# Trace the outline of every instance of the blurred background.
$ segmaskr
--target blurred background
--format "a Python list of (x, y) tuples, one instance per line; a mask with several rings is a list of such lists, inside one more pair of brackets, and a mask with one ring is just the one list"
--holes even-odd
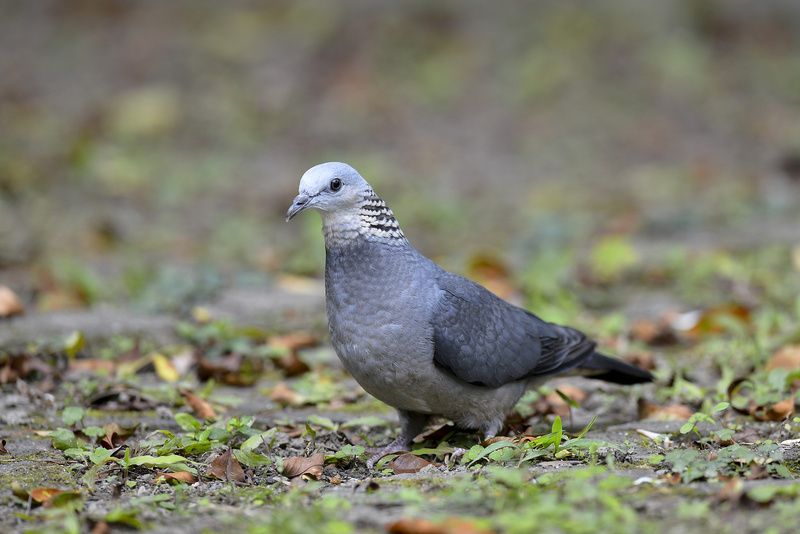
[[(335, 159), (355, 166), (394, 211), (412, 244), (450, 269), (489, 284), (497, 293), (535, 307), (554, 321), (587, 308), (633, 306), (668, 286), (669, 299), (686, 306), (758, 301), (755, 285), (787, 304), (795, 302), (800, 236), (800, 4), (794, 0), (753, 1), (625, 0), (507, 2), (451, 1), (190, 1), (0, 0), (0, 283), (12, 288), (30, 310), (67, 309), (108, 302), (150, 311), (183, 312), (231, 287), (259, 288), (285, 280), (284, 274), (320, 276), (324, 260), (319, 218), (310, 212), (286, 224), (283, 219), (305, 169)], [(789, 288), (776, 273), (796, 273)]]

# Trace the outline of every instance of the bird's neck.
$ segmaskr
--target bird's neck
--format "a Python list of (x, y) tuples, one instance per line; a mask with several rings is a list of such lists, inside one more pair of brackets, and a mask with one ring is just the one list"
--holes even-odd
[(365, 241), (384, 243), (393, 246), (404, 246), (408, 243), (391, 210), (372, 190), (364, 191), (362, 200), (354, 211), (322, 214), (323, 224), (323, 234), (328, 248), (335, 246), (343, 246)]

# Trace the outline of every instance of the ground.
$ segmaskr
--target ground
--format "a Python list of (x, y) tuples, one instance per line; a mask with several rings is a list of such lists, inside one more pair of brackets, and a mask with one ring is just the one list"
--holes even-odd
[[(0, 440), (0, 530), (12, 532), (196, 531), (465, 532), (787, 532), (796, 530), (800, 366), (800, 104), (800, 6), (797, 2), (596, 0), (493, 3), (337, 0), (121, 2), (0, 0)], [(523, 397), (504, 434), (514, 440), (489, 443), (438, 421), (415, 446), (422, 463), (406, 457), (368, 472), (361, 447), (388, 442), (396, 433), (394, 412), (365, 394), (343, 370), (328, 342), (321, 277), (325, 254), (315, 213), (283, 221), (304, 170), (329, 160), (347, 161), (360, 171), (393, 210), (410, 242), (426, 255), (551, 321), (579, 327), (608, 353), (654, 369), (654, 384), (624, 388), (578, 379), (561, 379)], [(189, 481), (155, 482), (162, 471)], [(454, 445), (470, 451), (456, 460), (449, 453)]]

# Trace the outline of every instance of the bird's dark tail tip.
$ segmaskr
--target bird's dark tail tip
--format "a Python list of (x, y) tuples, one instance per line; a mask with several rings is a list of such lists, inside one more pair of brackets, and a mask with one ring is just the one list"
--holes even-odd
[(579, 369), (587, 371), (585, 376), (591, 378), (624, 385), (628, 385), (653, 381), (654, 377), (649, 371), (625, 362), (619, 359), (611, 358), (595, 352), (580, 364)]

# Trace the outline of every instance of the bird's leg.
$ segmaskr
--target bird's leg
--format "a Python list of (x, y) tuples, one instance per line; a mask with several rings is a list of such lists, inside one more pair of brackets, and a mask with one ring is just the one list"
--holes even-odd
[(367, 462), (367, 468), (371, 470), (379, 459), (385, 455), (408, 449), (412, 441), (424, 428), (428, 421), (429, 415), (398, 409), (397, 410), (401, 425), (401, 431), (397, 438), (384, 447), (376, 448), (368, 448), (367, 451), (375, 453)]

